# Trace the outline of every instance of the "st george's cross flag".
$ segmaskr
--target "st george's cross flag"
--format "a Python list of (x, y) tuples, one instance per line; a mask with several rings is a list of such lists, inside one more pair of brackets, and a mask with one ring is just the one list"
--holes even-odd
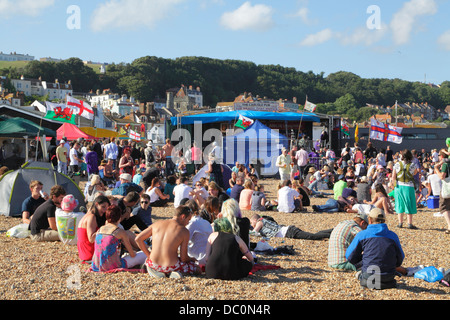
[(141, 140), (141, 136), (140, 133), (134, 131), (130, 129), (129, 132), (129, 137), (133, 140), (139, 141)]
[(76, 110), (75, 110), (71, 107), (64, 104), (59, 104), (46, 101), (46, 105), (47, 111), (45, 116), (43, 117), (46, 119), (54, 120), (55, 121), (68, 123), (75, 124), (76, 116)]
[(371, 118), (370, 138), (372, 139), (400, 144), (402, 143), (402, 132), (403, 128), (390, 125), (381, 122)]
[(77, 109), (77, 115), (92, 120), (94, 119), (94, 112), (91, 106), (87, 103), (81, 100), (76, 99), (71, 96), (67, 96), (66, 106), (67, 105)]

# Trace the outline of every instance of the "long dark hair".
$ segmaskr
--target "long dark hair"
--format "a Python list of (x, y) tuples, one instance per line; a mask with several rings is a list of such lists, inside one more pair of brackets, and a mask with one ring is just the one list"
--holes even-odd
[(383, 185), (381, 184), (376, 184), (375, 189), (376, 192), (381, 192), (387, 199), (388, 197), (387, 193)]
[(103, 195), (98, 195), (94, 200), (90, 210), (94, 215), (96, 220), (97, 224), (98, 227), (102, 226), (106, 223), (106, 219), (105, 215), (102, 216), (98, 210), (96, 206), (96, 204), (100, 205), (105, 203), (109, 203), (107, 204), (110, 205), (110, 201), (109, 201), (108, 197), (107, 197)]
[(412, 162), (413, 158), (413, 156), (410, 150), (406, 149), (402, 152), (402, 159), (405, 163), (409, 163)]

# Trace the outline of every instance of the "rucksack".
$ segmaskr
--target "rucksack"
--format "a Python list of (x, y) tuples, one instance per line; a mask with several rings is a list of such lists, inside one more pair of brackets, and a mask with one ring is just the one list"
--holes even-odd
[(414, 181), (414, 177), (413, 176), (410, 172), (409, 170), (411, 165), (411, 163), (408, 163), (405, 168), (403, 165), (403, 162), (400, 161), (399, 163), (400, 167), (400, 171), (397, 174), (397, 180), (401, 182), (412, 182)]

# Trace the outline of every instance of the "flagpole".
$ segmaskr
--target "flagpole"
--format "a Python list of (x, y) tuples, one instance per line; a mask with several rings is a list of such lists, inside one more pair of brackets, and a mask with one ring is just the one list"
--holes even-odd
[(305, 104), (302, 111), (301, 121), (300, 119), (298, 131), (297, 138), (298, 139), (300, 132), (302, 121), (305, 110), (307, 100), (308, 101), (307, 94), (306, 97)]

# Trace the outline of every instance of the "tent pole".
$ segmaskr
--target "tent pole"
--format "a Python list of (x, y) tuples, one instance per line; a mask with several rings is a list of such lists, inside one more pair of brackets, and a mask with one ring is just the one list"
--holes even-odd
[(25, 153), (26, 151), (25, 158), (25, 163), (28, 162), (29, 147), (28, 146), (28, 136), (24, 136), (25, 142)]

